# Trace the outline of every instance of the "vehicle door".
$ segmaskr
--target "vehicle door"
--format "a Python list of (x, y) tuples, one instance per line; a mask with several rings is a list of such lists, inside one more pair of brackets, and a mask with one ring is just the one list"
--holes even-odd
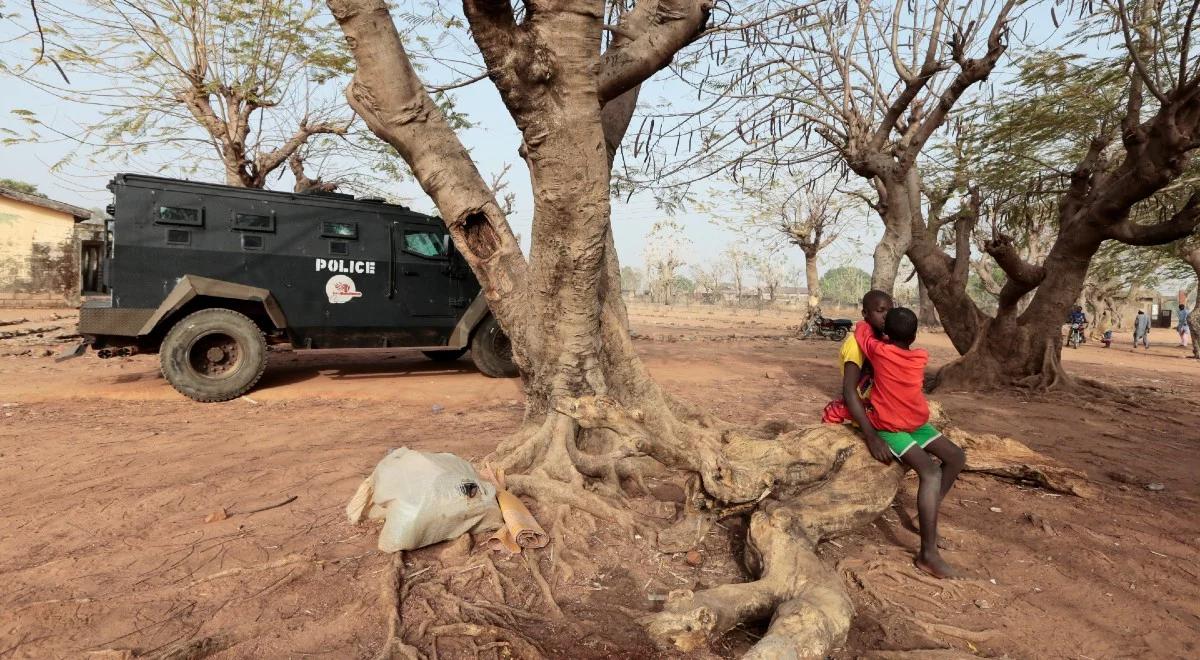
[(399, 221), (394, 223), (394, 258), (396, 266), (396, 295), (414, 317), (454, 317), (458, 311), (452, 306), (452, 299), (457, 297), (457, 287), (449, 276), (450, 262), (449, 254), (450, 238), (444, 228)]

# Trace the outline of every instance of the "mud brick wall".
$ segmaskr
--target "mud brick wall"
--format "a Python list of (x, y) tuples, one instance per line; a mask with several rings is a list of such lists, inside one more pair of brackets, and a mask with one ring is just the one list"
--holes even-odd
[(78, 258), (74, 232), (75, 221), (71, 215), (0, 197), (0, 307), (36, 307), (73, 305), (78, 303)]

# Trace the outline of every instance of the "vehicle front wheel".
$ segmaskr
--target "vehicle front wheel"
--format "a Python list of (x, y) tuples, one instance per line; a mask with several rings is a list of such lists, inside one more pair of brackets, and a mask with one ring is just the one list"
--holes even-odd
[(489, 316), (479, 326), (472, 337), (470, 346), (472, 360), (480, 372), (490, 377), (498, 378), (515, 377), (519, 375), (519, 371), (514, 361), (511, 342), (493, 317)]
[(177, 391), (194, 400), (201, 402), (216, 402), (229, 400), (244, 394), (255, 385), (265, 370), (267, 351), (265, 339), (259, 327), (249, 318), (237, 312), (221, 308), (211, 308), (192, 313), (175, 324), (166, 335), (160, 349), (160, 366), (164, 377)]
[(830, 337), (832, 341), (839, 342), (843, 341), (846, 337), (848, 333), (847, 329), (843, 327), (835, 328)]

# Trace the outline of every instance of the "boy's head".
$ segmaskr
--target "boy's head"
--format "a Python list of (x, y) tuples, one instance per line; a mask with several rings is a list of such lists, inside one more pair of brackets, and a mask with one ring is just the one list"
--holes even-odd
[(874, 330), (878, 332), (884, 329), (885, 318), (889, 311), (893, 309), (894, 303), (891, 295), (883, 291), (877, 290), (869, 290), (862, 299), (862, 311), (863, 317)]
[(1139, 315), (1143, 315), (1144, 314), (1144, 310), (1138, 310), (1137, 314)]
[(1182, 303), (1180, 303), (1178, 307), (1180, 311), (1185, 309), (1185, 305)]
[(906, 349), (915, 339), (918, 325), (917, 315), (911, 310), (904, 307), (895, 307), (886, 313), (884, 324), (884, 332), (892, 342)]

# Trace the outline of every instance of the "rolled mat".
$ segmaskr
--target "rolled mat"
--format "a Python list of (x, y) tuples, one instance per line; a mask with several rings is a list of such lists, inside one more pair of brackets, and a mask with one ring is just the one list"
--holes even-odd
[[(513, 541), (521, 548), (543, 548), (549, 543), (549, 537), (520, 499), (506, 490), (500, 490), (497, 494), (497, 498), (504, 521), (504, 526)], [(489, 539), (489, 548), (491, 544)]]
[(521, 552), (521, 547), (516, 544), (513, 540), (512, 535), (507, 526), (502, 526), (485, 542), (490, 551), (498, 551), (503, 550), (507, 552), (511, 555)]

